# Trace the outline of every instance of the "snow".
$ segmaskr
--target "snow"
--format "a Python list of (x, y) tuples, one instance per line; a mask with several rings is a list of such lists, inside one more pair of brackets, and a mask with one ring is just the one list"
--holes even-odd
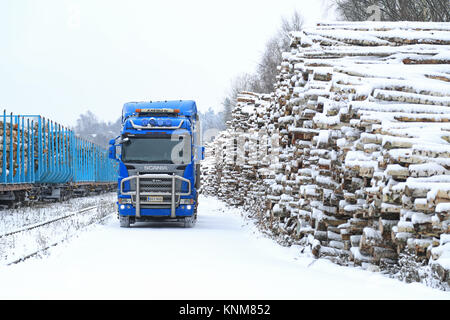
[(414, 231), (414, 224), (412, 222), (404, 221), (399, 221), (398, 226), (397, 224), (397, 228), (399, 232), (400, 233), (404, 233)]
[(15, 209), (0, 210), (0, 235), (35, 224), (40, 223), (46, 220), (50, 220), (72, 212), (100, 204), (104, 200), (113, 201), (116, 197), (116, 193), (108, 193), (95, 196), (80, 198), (74, 198), (58, 203), (58, 205), (44, 204), (38, 204), (31, 207), (27, 207)]
[[(100, 195), (82, 198), (75, 198), (56, 204), (41, 204), (30, 207), (0, 211), (0, 266), (12, 262), (36, 251), (60, 241), (77, 233), (80, 228), (93, 223), (113, 210), (116, 197), (116, 193), (109, 193)], [(51, 221), (63, 216), (66, 216), (74, 214), (72, 217), (54, 222), (38, 228), (27, 230), (30, 227), (37, 226), (46, 221)], [(83, 209), (98, 207), (99, 208), (76, 214), (75, 213)], [(11, 233), (17, 233), (9, 236), (3, 236)]]
[(432, 217), (426, 214), (420, 212), (416, 212), (412, 214), (411, 221), (414, 224), (420, 224), (431, 223), (432, 219)]
[(447, 171), (444, 167), (436, 163), (426, 163), (424, 164), (410, 165), (409, 168), (410, 172), (413, 177), (417, 177), (441, 175), (446, 175)]
[(439, 258), (433, 262), (440, 264), (444, 269), (450, 270), (450, 242), (446, 242), (445, 244), (442, 244), (438, 247), (433, 248), (431, 251), (433, 256), (437, 256)]
[(388, 165), (385, 171), (388, 175), (408, 175), (408, 169), (401, 166), (402, 165), (395, 164), (391, 164), (389, 165)]
[(350, 250), (355, 260), (364, 261), (364, 262), (368, 262), (372, 259), (371, 258), (370, 256), (366, 256), (361, 253), (358, 247), (351, 247), (351, 249)]
[(368, 239), (382, 239), (381, 232), (377, 230), (375, 230), (369, 227), (365, 227), (363, 230), (363, 232), (364, 236)]
[(410, 104), (397, 104), (363, 101), (353, 101), (349, 103), (351, 108), (355, 110), (380, 111), (400, 113), (408, 113), (412, 114), (417, 113), (427, 113), (444, 114), (449, 112), (449, 108), (442, 106)]
[(434, 59), (445, 60), (450, 60), (450, 50), (445, 51), (441, 52), (433, 57)]
[(256, 112), (256, 111), (253, 107), (249, 106), (246, 106), (242, 108), (242, 112), (248, 114), (252, 114)]
[(408, 284), (357, 268), (342, 267), (323, 259), (315, 260), (307, 253), (301, 254), (298, 247), (283, 247), (260, 233), (251, 220), (242, 217), (242, 211), (230, 208), (218, 200), (201, 196), (200, 200), (199, 217), (196, 227), (187, 230), (174, 223), (140, 223), (129, 229), (120, 228), (114, 214), (105, 223), (93, 226), (66, 242), (52, 249), (48, 256), (7, 267), (0, 267), (0, 298), (63, 299), (261, 299), (450, 299), (450, 293), (429, 288), (419, 283)]
[(306, 35), (317, 35), (329, 38), (333, 40), (342, 41), (348, 41), (351, 43), (354, 41), (364, 41), (368, 45), (385, 45), (389, 44), (389, 42), (370, 35), (361, 35), (361, 33), (356, 31), (344, 30), (340, 30), (338, 34), (332, 30), (316, 30), (318, 29), (310, 30), (306, 29), (304, 31)]
[(450, 193), (450, 183), (435, 183), (431, 189), (427, 194), (427, 200), (430, 201), (430, 202), (435, 200), (439, 192), (442, 191), (448, 193)]
[(378, 166), (378, 162), (373, 160), (363, 152), (361, 151), (349, 151), (346, 156), (345, 161), (345, 165), (348, 167), (352, 167), (357, 166), (367, 168), (372, 168), (376, 169)]
[(317, 146), (323, 145), (327, 145), (329, 141), (330, 137), (330, 131), (326, 130), (321, 130), (318, 136)]
[(443, 152), (450, 153), (450, 145), (436, 144), (428, 144), (426, 145), (422, 144), (420, 145), (414, 145), (413, 148), (415, 150), (426, 151), (430, 151), (438, 153)]
[(440, 238), (440, 245), (442, 246), (448, 243), (450, 243), (450, 234), (442, 234)]
[(444, 212), (450, 212), (450, 203), (441, 203), (436, 206), (436, 211), (437, 213)]

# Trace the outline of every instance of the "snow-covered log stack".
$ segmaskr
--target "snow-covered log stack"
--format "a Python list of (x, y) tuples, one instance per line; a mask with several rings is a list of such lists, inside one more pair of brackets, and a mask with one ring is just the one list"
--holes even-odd
[[(234, 140), (233, 133), (242, 129), (244, 138), (250, 141), (254, 131), (263, 129), (272, 137), (276, 137), (278, 145), (271, 149), (279, 151), (277, 159), (270, 164), (252, 161), (245, 154), (244, 165), (216, 164), (223, 174), (222, 180), (213, 179), (225, 198), (233, 198), (235, 204), (241, 205), (249, 201), (264, 203), (267, 210), (261, 218), (270, 218), (270, 227), (278, 234), (283, 233), (292, 240), (310, 244), (315, 255), (328, 257), (337, 262), (351, 261), (358, 264), (394, 265), (400, 254), (406, 251), (414, 253), (415, 258), (430, 262), (444, 282), (450, 282), (450, 124), (450, 23), (410, 23), (362, 22), (324, 24), (292, 34), (292, 51), (284, 54), (275, 90), (260, 112), (242, 113), (243, 107), (255, 110), (262, 99), (261, 95), (244, 94), (235, 109), (229, 131), (222, 136), (222, 145)], [(239, 157), (239, 150), (234, 148), (232, 157)], [(266, 170), (267, 176), (257, 174), (262, 169)]]
[(205, 160), (202, 164), (203, 185), (202, 192), (211, 195), (217, 195), (223, 198), (231, 205), (243, 206), (255, 212), (266, 212), (266, 202), (262, 201), (266, 195), (266, 180), (272, 176), (269, 166), (270, 162), (267, 158), (266, 152), (260, 149), (269, 147), (269, 143), (262, 142), (269, 137), (266, 131), (267, 117), (271, 99), (269, 95), (259, 95), (254, 93), (244, 92), (238, 96), (236, 106), (233, 111), (232, 118), (228, 124), (229, 129), (220, 133), (214, 142), (206, 145)]

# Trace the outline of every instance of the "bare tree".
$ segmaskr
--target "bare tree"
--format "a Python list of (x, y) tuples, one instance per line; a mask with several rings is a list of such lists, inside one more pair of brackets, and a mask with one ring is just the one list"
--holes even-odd
[(273, 87), (276, 82), (276, 77), (278, 72), (277, 67), (282, 63), (282, 53), (290, 50), (290, 44), (291, 42), (290, 33), (294, 31), (300, 31), (304, 23), (304, 17), (296, 10), (289, 18), (283, 17), (281, 22), (281, 26), (277, 33), (267, 42), (259, 64), (258, 63), (256, 74), (260, 84), (260, 92), (268, 93), (273, 91)]
[(282, 44), (278, 36), (273, 36), (267, 43), (256, 71), (260, 82), (261, 92), (269, 92), (273, 91), (273, 86), (276, 81), (277, 71), (278, 73), (277, 67), (281, 64), (283, 51)]
[(380, 20), (385, 21), (423, 21), (446, 22), (450, 21), (450, 0), (335, 0), (337, 9), (340, 14), (345, 20), (356, 21), (362, 21), (370, 19), (372, 12), (370, 8), (377, 7), (381, 13)]
[(232, 109), (236, 104), (237, 95), (243, 91), (250, 91), (260, 93), (269, 93), (273, 91), (278, 71), (277, 67), (282, 63), (282, 53), (290, 50), (290, 42), (291, 44), (290, 32), (295, 31), (300, 31), (304, 23), (304, 19), (300, 13), (296, 11), (289, 18), (283, 17), (281, 20), (281, 26), (275, 35), (269, 39), (262, 54), (255, 73), (251, 74), (245, 73), (238, 76), (232, 80), (230, 89), (223, 100), (222, 104), (224, 108), (223, 115), (223, 119), (225, 123), (231, 119), (231, 113)]
[(233, 110), (233, 106), (229, 97), (225, 97), (222, 103), (223, 107), (224, 107), (222, 115), (222, 118), (223, 122), (225, 128), (227, 123), (227, 122), (231, 120), (232, 110)]
[(110, 139), (114, 138), (120, 134), (121, 122), (120, 116), (115, 122), (105, 122), (100, 120), (95, 114), (88, 110), (85, 114), (80, 114), (76, 122), (76, 125), (73, 129), (77, 135), (82, 137), (92, 142), (104, 147), (108, 147)]
[(303, 28), (304, 22), (304, 17), (297, 11), (295, 11), (290, 17), (290, 18), (283, 17), (282, 20), (281, 28), (278, 33), (279, 37), (281, 38), (283, 51), (288, 51), (290, 47), (291, 38), (290, 37), (290, 33), (294, 31), (299, 31)]
[(223, 120), (226, 125), (227, 121), (231, 120), (231, 113), (234, 107), (237, 103), (237, 98), (238, 94), (244, 91), (258, 92), (262, 92), (259, 79), (253, 74), (244, 73), (232, 79), (230, 88), (226, 96), (223, 100), (222, 104), (224, 108), (223, 113)]
[(211, 107), (205, 112), (203, 112), (199, 111), (199, 115), (203, 137), (204, 138), (209, 140), (205, 142), (207, 142), (211, 141), (209, 139), (213, 137), (205, 134), (207, 131), (212, 129), (217, 130), (223, 130), (225, 129), (225, 125), (223, 122), (223, 111), (221, 112), (216, 113), (214, 109)]

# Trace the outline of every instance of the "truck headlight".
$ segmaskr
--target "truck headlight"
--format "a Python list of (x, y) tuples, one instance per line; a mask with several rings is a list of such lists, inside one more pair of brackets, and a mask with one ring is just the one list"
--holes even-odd
[(132, 202), (131, 198), (119, 198), (118, 200), (119, 204), (131, 204)]
[(190, 206), (189, 204), (186, 208), (188, 209), (186, 210), (191, 210), (192, 208), (191, 204)]
[(180, 205), (181, 204), (191, 205), (194, 204), (194, 199), (181, 199), (180, 201)]

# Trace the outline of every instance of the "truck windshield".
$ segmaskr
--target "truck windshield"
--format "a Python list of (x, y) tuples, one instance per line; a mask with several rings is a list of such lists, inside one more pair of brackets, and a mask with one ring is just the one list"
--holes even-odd
[(173, 136), (165, 135), (165, 136), (128, 138), (128, 141), (123, 143), (122, 148), (122, 161), (126, 163), (143, 163), (166, 164), (186, 164), (191, 162), (191, 144), (190, 137), (186, 135)]

